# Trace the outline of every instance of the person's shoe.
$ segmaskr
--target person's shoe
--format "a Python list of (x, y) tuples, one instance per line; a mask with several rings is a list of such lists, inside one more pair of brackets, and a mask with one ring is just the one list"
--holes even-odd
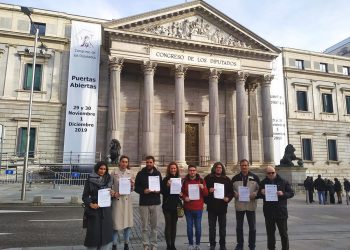
[(143, 248), (143, 250), (149, 250), (149, 246), (148, 245), (144, 245)]
[(220, 246), (220, 250), (227, 250), (226, 246)]
[(196, 245), (194, 249), (196, 250), (200, 250), (200, 245)]
[(117, 249), (116, 245), (112, 245), (112, 250), (117, 250)]
[(211, 245), (209, 249), (210, 250), (215, 250), (215, 246)]
[(243, 247), (237, 245), (235, 248), (235, 250), (243, 250)]
[(194, 250), (195, 249), (193, 245), (189, 245), (188, 248), (188, 250)]
[(124, 245), (124, 250), (129, 250), (129, 246), (126, 242)]
[(152, 246), (151, 249), (152, 250), (157, 250), (157, 247), (156, 246)]

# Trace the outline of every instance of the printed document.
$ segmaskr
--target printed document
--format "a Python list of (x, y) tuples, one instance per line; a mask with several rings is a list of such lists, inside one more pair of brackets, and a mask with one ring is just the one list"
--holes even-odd
[(98, 190), (98, 203), (99, 207), (110, 207), (111, 205), (111, 199), (110, 188), (105, 188), (107, 189), (102, 189)]
[(214, 198), (219, 199), (224, 199), (224, 184), (218, 183), (214, 183)]
[(250, 201), (250, 192), (249, 187), (243, 186), (239, 186), (239, 201), (248, 202)]
[(171, 182), (170, 187), (170, 194), (180, 194), (181, 190), (181, 178), (170, 178)]
[(198, 184), (189, 184), (188, 187), (188, 195), (190, 200), (198, 200), (200, 199), (200, 195), (199, 188)]
[(122, 177), (124, 178), (119, 178), (119, 194), (122, 195), (129, 195), (131, 192), (131, 184), (130, 177)]
[(159, 176), (149, 176), (148, 179), (149, 190), (154, 191), (160, 191), (160, 180)]
[(266, 184), (265, 187), (265, 200), (268, 201), (278, 201), (277, 190), (277, 185), (271, 185)]

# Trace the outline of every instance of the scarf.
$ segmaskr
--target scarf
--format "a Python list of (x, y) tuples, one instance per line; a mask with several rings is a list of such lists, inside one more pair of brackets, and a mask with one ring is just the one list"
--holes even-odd
[(94, 184), (98, 186), (99, 189), (104, 188), (111, 188), (112, 184), (112, 180), (109, 174), (107, 173), (102, 176), (100, 176), (96, 173), (94, 172), (89, 175), (89, 181)]

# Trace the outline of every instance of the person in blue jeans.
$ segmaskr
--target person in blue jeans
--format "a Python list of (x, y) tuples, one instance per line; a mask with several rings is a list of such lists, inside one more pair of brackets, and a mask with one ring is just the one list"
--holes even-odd
[[(201, 232), (201, 225), (202, 215), (203, 211), (204, 199), (208, 194), (208, 190), (206, 186), (205, 181), (197, 174), (197, 170), (195, 166), (189, 164), (188, 169), (188, 173), (185, 178), (182, 187), (182, 198), (184, 201), (184, 208), (187, 225), (187, 233), (189, 245), (189, 250), (200, 250)], [(193, 244), (193, 225), (195, 227), (196, 245)], [(198, 197), (192, 196), (189, 195), (189, 188), (192, 194), (198, 192)]]
[(318, 177), (314, 182), (314, 186), (318, 193), (319, 204), (323, 204), (324, 205), (326, 204), (325, 195), (326, 189), (326, 185), (325, 181), (321, 178), (321, 175), (318, 175)]

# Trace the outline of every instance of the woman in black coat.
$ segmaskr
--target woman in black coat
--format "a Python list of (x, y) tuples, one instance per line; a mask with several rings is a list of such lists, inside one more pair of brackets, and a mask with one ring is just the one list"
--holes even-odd
[(181, 193), (179, 194), (170, 194), (171, 178), (180, 178), (178, 165), (174, 162), (171, 162), (167, 168), (166, 176), (163, 180), (161, 184), (161, 191), (163, 195), (163, 202), (162, 207), (165, 220), (165, 228), (164, 233), (166, 241), (167, 246), (167, 250), (176, 250), (175, 243), (177, 224), (178, 219), (177, 210), (177, 205), (181, 202), (180, 197)]
[(111, 207), (99, 207), (98, 202), (98, 190), (107, 188), (111, 188), (112, 184), (112, 179), (108, 172), (108, 165), (104, 162), (98, 162), (94, 167), (94, 172), (90, 174), (85, 184), (82, 199), (85, 205), (85, 214), (87, 217), (87, 229), (84, 244), (88, 249), (107, 250), (111, 249), (112, 245), (113, 235), (112, 220), (111, 211)]

